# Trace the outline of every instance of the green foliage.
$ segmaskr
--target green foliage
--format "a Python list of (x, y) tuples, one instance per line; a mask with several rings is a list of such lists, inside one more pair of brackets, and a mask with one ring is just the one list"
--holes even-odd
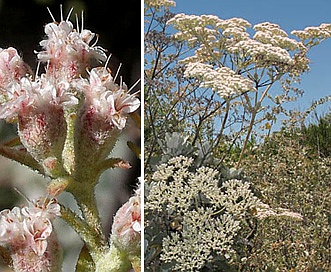
[[(327, 123), (323, 123), (318, 129), (286, 130), (274, 134), (262, 144), (261, 133), (270, 135), (271, 127), (283, 113), (295, 121), (305, 115), (286, 110), (283, 104), (293, 101), (303, 93), (296, 86), (302, 73), (309, 69), (307, 55), (309, 49), (331, 35), (331, 26), (326, 24), (313, 28), (292, 32), (299, 40), (290, 39), (278, 25), (265, 23), (254, 26), (255, 35), (250, 39), (249, 22), (239, 18), (222, 20), (214, 16), (204, 15), (200, 16), (180, 14), (176, 16), (166, 8), (146, 8), (145, 43), (145, 223), (146, 271), (292, 271), (330, 271), (330, 264), (324, 261), (330, 251), (330, 197), (329, 161), (318, 156), (322, 151), (312, 152), (316, 135), (320, 135), (317, 144), (327, 154), (327, 134), (317, 134), (325, 131)], [(178, 30), (174, 37), (170, 33), (169, 23)], [(280, 82), (280, 88), (273, 88)], [(316, 30), (313, 34), (310, 29)]]
[(303, 144), (310, 146), (315, 151), (318, 156), (327, 157), (331, 157), (331, 114), (329, 113), (324, 116), (320, 117), (316, 116), (317, 122), (304, 127), (300, 131), (302, 135), (301, 140)]
[[(255, 238), (252, 254), (246, 258), (243, 267), (243, 271), (330, 271), (331, 267), (330, 251), (331, 231), (331, 214), (330, 210), (331, 204), (331, 178), (330, 157), (310, 156), (312, 149), (309, 141), (310, 135), (303, 135), (303, 141), (298, 140), (298, 130), (290, 131), (284, 129), (282, 132), (275, 133), (249, 157), (245, 161), (245, 173), (249, 176), (253, 186), (259, 190), (263, 196), (262, 200), (271, 206), (287, 208), (300, 213), (304, 219), (301, 223), (277, 218), (263, 220), (259, 225), (259, 232)], [(307, 128), (316, 126), (312, 125)]]

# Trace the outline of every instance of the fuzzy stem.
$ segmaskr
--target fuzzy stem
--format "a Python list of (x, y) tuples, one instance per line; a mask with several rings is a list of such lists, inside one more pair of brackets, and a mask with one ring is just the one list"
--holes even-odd
[(75, 213), (69, 209), (61, 205), (61, 217), (73, 227), (73, 228), (79, 235), (85, 243), (94, 262), (99, 259), (105, 250), (106, 247), (104, 239), (101, 239), (99, 232), (95, 229), (90, 226), (86, 221), (82, 219)]
[(27, 152), (25, 148), (12, 148), (7, 146), (1, 145), (0, 146), (0, 155), (20, 163), (29, 167), (33, 169), (33, 170), (37, 170), (39, 173), (44, 174), (44, 170), (36, 160)]
[(71, 183), (67, 189), (71, 193), (72, 193), (76, 200), (82, 212), (84, 218), (88, 226), (95, 231), (98, 235), (100, 240), (106, 241), (102, 231), (101, 220), (100, 222), (99, 214), (96, 203), (94, 192), (94, 187), (95, 183), (93, 182), (90, 183), (86, 182), (80, 182), (76, 181)]
[[(109, 251), (100, 258), (96, 263), (96, 272), (126, 272), (132, 267), (131, 260), (127, 257), (129, 257), (126, 253), (122, 251), (117, 248), (112, 244), (110, 244), (110, 246)], [(136, 270), (134, 271), (138, 271), (140, 270)]]
[(76, 268), (76, 272), (95, 271), (95, 264), (92, 258), (86, 245), (85, 243), (83, 247), (81, 250), (77, 263)]

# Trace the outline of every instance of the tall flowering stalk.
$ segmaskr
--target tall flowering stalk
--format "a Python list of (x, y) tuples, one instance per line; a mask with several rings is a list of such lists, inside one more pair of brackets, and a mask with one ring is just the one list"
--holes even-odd
[[(290, 37), (279, 25), (268, 22), (259, 23), (253, 26), (247, 21), (241, 18), (222, 19), (212, 15), (196, 15), (178, 14), (166, 22), (177, 30), (174, 38), (187, 42), (187, 46), (194, 50), (192, 55), (181, 60), (185, 67), (184, 77), (195, 79), (200, 88), (209, 88), (225, 101), (222, 105), (229, 103), (243, 106), (242, 115), (249, 115), (247, 124), (241, 132), (245, 134), (243, 146), (237, 165), (240, 166), (248, 142), (252, 135), (253, 127), (259, 123), (264, 123), (267, 130), (271, 129), (271, 124), (276, 121), (278, 112), (287, 112), (282, 105), (286, 102), (296, 98), (289, 95), (289, 90), (295, 90), (296, 94), (300, 94), (292, 85), (300, 80), (301, 75), (309, 70), (309, 61), (307, 54), (310, 49), (322, 41), (331, 37), (331, 24), (324, 23), (317, 27), (308, 27), (304, 30), (291, 32), (297, 39)], [(272, 88), (277, 82), (281, 82), (284, 94), (273, 94)], [(255, 33), (252, 38), (248, 31), (251, 27)], [(224, 120), (228, 118), (228, 109), (226, 109)], [(222, 125), (220, 133), (224, 132)], [(264, 100), (270, 99), (268, 103)]]
[[(116, 217), (116, 224), (127, 227), (112, 227), (117, 231), (108, 238), (104, 237), (94, 194), (94, 189), (102, 172), (111, 167), (129, 168), (130, 164), (118, 158), (108, 158), (126, 124), (127, 117), (141, 106), (136, 94), (131, 94), (124, 83), (117, 84), (110, 70), (106, 67), (108, 62), (105, 48), (96, 45), (98, 36), (94, 33), (77, 24), (77, 30), (69, 20), (72, 9), (67, 18), (57, 22), (53, 17), (53, 22), (45, 25), (46, 38), (40, 42), (41, 51), (37, 52), (38, 68), (36, 73), (26, 64), (14, 48), (0, 49), (0, 118), (17, 124), (19, 138), (15, 141), (11, 141), (0, 146), (0, 154), (23, 164), (37, 171), (49, 180), (47, 187), (48, 194), (33, 206), (2, 211), (0, 215), (0, 244), (3, 248), (3, 254), (15, 271), (61, 271), (61, 251), (52, 224), (55, 218), (60, 216), (70, 224), (82, 238), (85, 244), (76, 269), (86, 271), (124, 271), (132, 266), (139, 271), (140, 251), (136, 250), (140, 245), (140, 200), (130, 200), (122, 207), (126, 212), (119, 213)], [(82, 213), (81, 217), (67, 208), (58, 204), (55, 198), (65, 189), (75, 197)], [(105, 61), (105, 66), (93, 67)], [(133, 227), (132, 231), (128, 231), (131, 223)], [(135, 197), (140, 199), (140, 193)], [(132, 213), (132, 218), (127, 217)], [(87, 250), (88, 254), (83, 254)]]
[[(240, 166), (252, 139), (261, 138), (269, 134), (274, 124), (278, 123), (279, 119), (291, 115), (286, 104), (295, 100), (304, 92), (298, 88), (301, 76), (309, 70), (308, 52), (314, 46), (331, 37), (330, 24), (324, 23), (318, 26), (288, 33), (275, 23), (265, 22), (254, 25), (242, 18), (220, 18), (214, 15), (202, 15), (174, 14), (169, 7), (175, 5), (174, 1), (145, 1), (145, 12), (146, 16), (145, 33), (146, 63), (145, 68), (146, 96), (145, 116), (151, 133), (145, 135), (151, 139), (151, 143), (147, 145), (146, 152), (147, 162), (152, 161), (159, 151), (157, 144), (160, 134), (164, 137), (167, 132), (179, 131), (189, 134), (193, 144), (197, 143), (204, 145), (207, 141), (210, 147), (204, 154), (211, 154), (215, 149), (228, 150), (242, 142), (244, 148), (237, 159), (237, 168)], [(222, 162), (226, 160), (225, 156), (217, 154)]]

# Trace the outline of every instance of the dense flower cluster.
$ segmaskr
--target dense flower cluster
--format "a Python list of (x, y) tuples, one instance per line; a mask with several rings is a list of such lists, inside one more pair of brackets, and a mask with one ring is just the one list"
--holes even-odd
[[(201, 87), (210, 87), (215, 90), (219, 90), (220, 96), (226, 96), (226, 94), (237, 94), (241, 92), (240, 86), (236, 91), (229, 92), (228, 81), (220, 76), (218, 81), (216, 76), (220, 69), (227, 67), (231, 67), (232, 73), (242, 77), (246, 77), (246, 81), (253, 79), (245, 70), (249, 71), (254, 68), (273, 67), (280, 74), (290, 73), (296, 76), (309, 69), (306, 53), (311, 46), (317, 44), (320, 40), (325, 39), (330, 37), (330, 24), (323, 24), (318, 27), (311, 27), (307, 28), (303, 31), (293, 31), (292, 33), (301, 39), (298, 41), (289, 37), (285, 31), (281, 29), (279, 25), (266, 22), (258, 24), (252, 27), (255, 31), (255, 35), (251, 38), (247, 30), (252, 25), (247, 21), (240, 18), (232, 18), (223, 20), (213, 15), (203, 15), (199, 16), (195, 15), (177, 14), (167, 22), (179, 31), (173, 35), (179, 40), (186, 41), (189, 46), (195, 49), (194, 56), (189, 56), (182, 61), (187, 65), (187, 70), (192, 70), (192, 64), (197, 67), (197, 63), (211, 65), (208, 70), (202, 71), (196, 75), (203, 83)], [(212, 84), (208, 84), (211, 76), (213, 79)], [(190, 71), (185, 75), (193, 76)], [(313, 40), (315, 44), (311, 44)], [(214, 70), (213, 74), (210, 70)]]
[(291, 34), (296, 36), (303, 40), (303, 41), (311, 39), (316, 40), (314, 39), (321, 40), (326, 39), (331, 37), (331, 24), (323, 23), (320, 26), (316, 27), (311, 27), (313, 26), (307, 27), (303, 30), (295, 30), (291, 32)]
[(117, 212), (114, 218), (114, 222), (112, 228), (112, 240), (119, 249), (124, 251), (128, 253), (136, 252), (140, 252), (140, 240), (142, 227), (141, 226), (141, 188), (139, 187), (136, 191), (134, 196), (131, 197)]
[[(33, 76), (29, 68), (23, 61), (14, 48), (2, 49), (0, 53), (0, 118), (18, 122), (18, 130), (21, 142), (34, 159), (45, 169), (45, 173), (53, 177), (63, 175), (64, 169), (62, 165), (62, 153), (67, 137), (68, 121), (77, 119), (77, 140), (82, 133), (87, 137), (82, 144), (90, 148), (86, 143), (96, 141), (101, 145), (112, 138), (111, 142), (116, 142), (116, 137), (111, 137), (111, 130), (121, 131), (125, 126), (127, 114), (134, 111), (141, 105), (135, 94), (129, 94), (125, 84), (117, 85), (109, 70), (105, 66), (87, 70), (94, 61), (98, 63), (106, 60), (105, 50), (95, 44), (89, 45), (96, 35), (87, 29), (74, 29), (71, 22), (63, 19), (60, 23), (54, 22), (45, 25), (45, 31), (47, 38), (40, 43), (44, 50), (39, 52), (37, 56), (40, 62), (46, 64), (45, 73)], [(109, 147), (104, 153), (110, 153)], [(88, 154), (84, 153), (84, 158)], [(69, 112), (71, 117), (68, 119)]]
[[(90, 63), (94, 59), (98, 61), (105, 61), (106, 59), (105, 51), (102, 47), (96, 46), (95, 44), (90, 45), (96, 34), (86, 29), (79, 29), (75, 30), (72, 23), (67, 20), (59, 23), (55, 22), (50, 23), (45, 26), (45, 33), (48, 37), (39, 44), (43, 47), (44, 51), (39, 52), (37, 56), (40, 61), (48, 63), (48, 72), (52, 73), (55, 71), (57, 76), (67, 76), (69, 79), (83, 73), (85, 69)], [(61, 74), (62, 70), (64, 74)]]
[(169, 0), (146, 0), (148, 1), (144, 1), (144, 4), (148, 7), (154, 8), (167, 7), (175, 6), (175, 1)]
[[(111, 167), (129, 167), (127, 163), (118, 158), (114, 159), (109, 156), (116, 143), (121, 132), (125, 128), (128, 114), (138, 110), (140, 103), (136, 93), (131, 94), (121, 77), (119, 85), (107, 66), (109, 61), (102, 47), (96, 46), (97, 35), (83, 27), (83, 23), (75, 29), (69, 19), (72, 9), (64, 21), (61, 13), (61, 22), (56, 22), (52, 15), (53, 21), (45, 26), (46, 38), (39, 43), (43, 51), (37, 52), (38, 64), (35, 76), (14, 48), (0, 49), (0, 118), (17, 124), (19, 140), (15, 140), (9, 144), (2, 144), (1, 154), (24, 164), (44, 175), (48, 180), (47, 191), (53, 198), (66, 189), (74, 196), (81, 211), (81, 217), (64, 209), (62, 216), (73, 227), (86, 243), (93, 261), (89, 260), (85, 266), (93, 267), (107, 248), (97, 248), (107, 243), (103, 235), (94, 196), (94, 188), (104, 170)], [(55, 217), (60, 215), (60, 207), (54, 199), (36, 202), (32, 206), (0, 211), (0, 246), (6, 248), (6, 257), (10, 258), (15, 271), (60, 271), (62, 259), (52, 224)], [(140, 191), (119, 210), (113, 231), (116, 242), (125, 248), (115, 250), (131, 252), (138, 260), (140, 244)], [(114, 260), (111, 265), (107, 259), (105, 271), (111, 266), (131, 266), (131, 260)], [(97, 66), (102, 62), (106, 62), (104, 66)]]
[(289, 38), (286, 32), (280, 28), (280, 26), (276, 24), (273, 24), (269, 22), (265, 22), (256, 25), (253, 27), (256, 32), (253, 38), (258, 41), (265, 44), (269, 44), (273, 46), (293, 51), (295, 50), (306, 49), (301, 41), (297, 41), (294, 39)]
[(184, 76), (189, 77), (195, 77), (200, 79), (201, 81), (200, 87), (210, 88), (216, 92), (222, 97), (228, 97), (234, 94), (240, 94), (246, 91), (251, 91), (255, 89), (255, 87), (252, 81), (240, 75), (234, 73), (234, 71), (227, 67), (223, 67), (214, 69), (211, 65), (201, 63), (189, 63), (185, 71)]
[(301, 214), (297, 213), (294, 212), (287, 209), (281, 208), (276, 209), (272, 209), (269, 205), (265, 204), (264, 205), (260, 205), (257, 209), (257, 212), (256, 217), (260, 219), (262, 219), (270, 217), (289, 217), (293, 219), (303, 220), (303, 216)]
[(60, 254), (60, 249), (55, 237), (52, 224), (53, 220), (60, 215), (60, 206), (54, 200), (34, 201), (30, 206), (21, 208), (15, 207), (11, 210), (6, 209), (0, 212), (0, 245), (4, 247), (8, 247), (11, 253), (14, 268), (18, 271), (58, 271), (61, 264), (61, 259), (58, 258)]
[[(193, 159), (182, 156), (178, 156), (170, 159), (167, 163), (159, 165), (152, 178), (145, 205), (147, 222), (147, 232), (157, 227), (152, 225), (163, 218), (170, 218), (170, 231), (165, 229), (158, 231), (163, 231), (164, 237), (162, 243), (161, 261), (172, 264), (174, 269), (180, 271), (196, 271), (202, 268), (212, 257), (213, 252), (229, 261), (235, 254), (233, 246), (234, 239), (241, 227), (241, 221), (250, 211), (258, 206), (260, 202), (252, 193), (247, 183), (234, 179), (225, 182), (219, 187), (218, 171), (205, 166), (192, 170)], [(153, 247), (153, 238), (148, 246)]]
[(86, 99), (85, 103), (89, 111), (93, 110), (113, 126), (115, 126), (119, 129), (123, 129), (126, 122), (126, 114), (133, 112), (140, 106), (140, 102), (134, 95), (128, 94), (126, 85), (123, 82), (120, 86), (115, 83), (110, 73), (102, 67), (92, 69), (89, 73), (89, 79), (79, 79), (74, 84), (76, 88), (83, 91)]

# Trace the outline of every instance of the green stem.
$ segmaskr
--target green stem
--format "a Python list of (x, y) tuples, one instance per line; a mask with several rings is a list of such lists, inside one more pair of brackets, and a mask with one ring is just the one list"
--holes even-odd
[(23, 148), (7, 147), (9, 146), (0, 145), (0, 155), (20, 163), (29, 167), (33, 169), (33, 170), (37, 170), (39, 173), (44, 174), (44, 170), (42, 166)]
[(71, 193), (75, 198), (85, 220), (87, 225), (97, 233), (99, 237), (99, 239), (105, 241), (105, 238), (102, 231), (101, 221), (99, 217), (99, 213), (97, 208), (96, 201), (94, 193), (94, 189), (95, 183), (93, 182), (90, 183), (86, 182), (79, 182), (76, 180), (71, 183), (67, 189), (67, 191)]
[(244, 154), (246, 150), (247, 145), (252, 132), (255, 121), (256, 116), (261, 106), (263, 100), (266, 96), (270, 89), (273, 84), (272, 83), (276, 81), (274, 79), (270, 85), (268, 85), (268, 86), (263, 93), (260, 99), (258, 101), (258, 92), (256, 92), (255, 100), (255, 104), (253, 109), (252, 110), (252, 114), (248, 129), (244, 143), (244, 144), (241, 151), (237, 165), (237, 167), (238, 169), (242, 161)]
[(96, 262), (105, 251), (106, 247), (104, 239), (101, 239), (99, 232), (95, 229), (90, 226), (85, 220), (81, 218), (75, 213), (69, 209), (61, 205), (61, 217), (67, 222), (68, 222), (81, 238), (85, 243), (94, 262)]
[[(111, 242), (110, 246), (109, 251), (102, 256), (96, 263), (96, 272), (126, 272), (134, 265), (137, 269), (140, 262), (138, 265), (138, 260), (133, 258), (129, 258), (131, 257), (126, 254), (126, 252), (120, 250), (114, 246)], [(136, 270), (135, 268), (135, 271), (139, 271), (138, 269)]]

